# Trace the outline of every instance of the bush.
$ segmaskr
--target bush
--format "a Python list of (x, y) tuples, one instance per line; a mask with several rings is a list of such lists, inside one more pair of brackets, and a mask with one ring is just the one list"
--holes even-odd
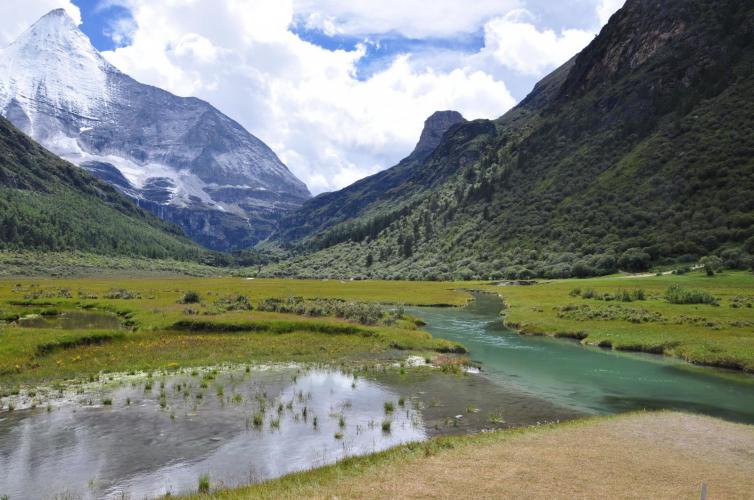
[(667, 289), (665, 295), (667, 302), (674, 304), (703, 304), (718, 305), (719, 302), (717, 298), (703, 290), (697, 289), (687, 289), (676, 284), (674, 284)]
[(216, 308), (226, 311), (250, 311), (254, 309), (248, 298), (243, 295), (236, 295), (234, 296), (228, 296), (219, 298), (215, 304)]
[(720, 271), (723, 266), (723, 262), (719, 257), (715, 256), (707, 256), (700, 259), (700, 264), (702, 264), (707, 275), (708, 276), (714, 276), (715, 273)]
[(632, 248), (625, 251), (618, 260), (618, 264), (620, 268), (630, 272), (646, 271), (648, 269), (651, 262), (651, 256), (639, 248)]
[(196, 291), (187, 291), (183, 296), (180, 301), (180, 303), (185, 304), (194, 304), (202, 302), (200, 296)]
[(585, 278), (593, 276), (599, 272), (588, 264), (580, 261), (575, 264), (572, 269), (572, 273), (575, 277), (580, 278)]
[(596, 268), (598, 274), (603, 275), (615, 273), (617, 270), (617, 264), (616, 259), (613, 255), (607, 254), (603, 254), (594, 256), (592, 260), (592, 266)]
[(126, 289), (111, 289), (103, 296), (107, 299), (118, 299), (122, 300), (141, 299), (140, 293), (130, 291)]
[(737, 248), (732, 248), (721, 251), (720, 255), (722, 261), (723, 267), (727, 269), (746, 269), (749, 267), (751, 258), (742, 250)]
[(552, 279), (565, 279), (569, 278), (573, 275), (571, 265), (563, 263), (559, 263), (554, 265), (546, 267), (543, 271), (543, 275), (547, 278)]

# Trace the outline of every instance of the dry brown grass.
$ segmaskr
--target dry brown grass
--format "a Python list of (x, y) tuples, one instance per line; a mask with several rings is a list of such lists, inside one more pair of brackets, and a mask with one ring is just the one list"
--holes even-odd
[(707, 417), (673, 413), (631, 415), (538, 429), (521, 433), (500, 433), (493, 436), (460, 441), (457, 446), (427, 456), (418, 452), (388, 455), (382, 460), (365, 460), (361, 466), (352, 464), (347, 468), (331, 467), (327, 473), (314, 471), (245, 489), (221, 493), (221, 498), (421, 498), (604, 499), (625, 498), (660, 499), (699, 498), (702, 482), (707, 484), (710, 499), (754, 499), (754, 427), (730, 423)]

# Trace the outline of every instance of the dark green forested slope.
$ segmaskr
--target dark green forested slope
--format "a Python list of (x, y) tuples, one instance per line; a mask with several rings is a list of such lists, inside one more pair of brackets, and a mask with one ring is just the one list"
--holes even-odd
[(652, 264), (693, 260), (715, 253), (732, 266), (748, 266), (754, 252), (754, 4), (741, 0), (629, 0), (593, 42), (573, 60), (543, 80), (519, 106), (495, 122), (478, 121), (455, 126), (432, 154), (414, 166), (400, 204), (394, 198), (378, 196), (351, 218), (306, 237), (281, 239), (303, 255), (267, 269), (273, 274), (323, 276), (346, 275), (419, 278), (514, 277), (537, 275), (557, 277), (644, 269)]
[(42, 251), (76, 250), (107, 255), (128, 255), (161, 258), (195, 259), (208, 253), (185, 238), (178, 227), (163, 222), (137, 207), (113, 188), (47, 151), (0, 116), (0, 250), (32, 249)]

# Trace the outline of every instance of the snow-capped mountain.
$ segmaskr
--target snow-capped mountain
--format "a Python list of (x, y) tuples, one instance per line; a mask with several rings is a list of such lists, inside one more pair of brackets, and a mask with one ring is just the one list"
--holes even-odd
[(22, 130), (58, 155), (83, 167), (112, 184), (158, 215), (181, 225), (192, 238), (212, 248), (227, 249), (248, 246), (265, 237), (277, 217), (300, 204), (310, 196), (307, 187), (291, 173), (270, 148), (235, 122), (201, 99), (176, 96), (158, 88), (139, 83), (113, 66), (103, 58), (63, 9), (57, 9), (45, 15), (10, 45), (0, 51), (0, 112)]

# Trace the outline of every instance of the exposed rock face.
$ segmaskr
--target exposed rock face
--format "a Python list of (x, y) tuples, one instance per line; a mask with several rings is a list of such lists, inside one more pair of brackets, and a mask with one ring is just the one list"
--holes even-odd
[[(625, 7), (617, 12), (595, 40), (575, 58), (574, 66), (561, 89), (561, 98), (576, 98), (593, 89), (610, 85), (648, 63), (671, 60), (674, 66), (668, 68), (656, 63), (653, 74), (645, 74), (641, 82), (635, 82), (635, 93), (656, 96), (676, 92), (679, 87), (689, 88), (711, 71), (718, 72), (727, 66), (735, 55), (724, 47), (720, 40), (731, 36), (739, 38), (741, 44), (745, 44), (747, 38), (751, 36), (746, 24), (735, 19), (740, 2), (721, 2), (719, 6), (711, 8), (704, 2), (675, 2), (665, 5), (655, 0), (627, 0)], [(607, 110), (610, 104), (602, 103)], [(739, 33), (730, 33), (733, 28)]]
[(414, 151), (414, 154), (426, 156), (430, 154), (440, 143), (444, 134), (454, 125), (466, 121), (462, 115), (456, 111), (438, 111), (426, 119), (422, 133)]
[[(467, 127), (477, 133), (477, 128), (484, 125), (482, 121), (467, 122), (461, 114), (455, 111), (439, 111), (430, 116), (426, 121), (419, 141), (413, 152), (398, 164), (371, 176), (360, 180), (345, 188), (335, 192), (325, 193), (305, 202), (301, 208), (293, 211), (281, 220), (278, 230), (271, 238), (281, 241), (291, 241), (304, 238), (318, 231), (322, 231), (352, 218), (358, 217), (375, 204), (390, 203), (397, 205), (404, 203), (419, 191), (430, 188), (435, 183), (440, 182), (451, 173), (446, 169), (431, 169), (431, 172), (423, 172), (424, 162), (434, 154), (441, 155), (440, 151), (436, 151), (446, 133), (462, 135), (468, 131), (456, 130)], [(487, 121), (487, 126), (494, 130), (494, 126)], [(456, 166), (461, 165), (464, 160), (460, 159)]]
[[(292, 174), (269, 147), (209, 104), (196, 98), (178, 97), (160, 89), (137, 82), (107, 62), (63, 10), (58, 9), (44, 16), (12, 44), (0, 52), (0, 112), (18, 127), (58, 155), (86, 168), (114, 185), (158, 214), (175, 214), (167, 219), (179, 223), (192, 238), (212, 248), (225, 250), (247, 245), (266, 235), (269, 221), (298, 206), (310, 196), (306, 186)], [(218, 212), (201, 225), (184, 223), (193, 218), (183, 212)], [(224, 228), (228, 220), (234, 220), (229, 234)]]

